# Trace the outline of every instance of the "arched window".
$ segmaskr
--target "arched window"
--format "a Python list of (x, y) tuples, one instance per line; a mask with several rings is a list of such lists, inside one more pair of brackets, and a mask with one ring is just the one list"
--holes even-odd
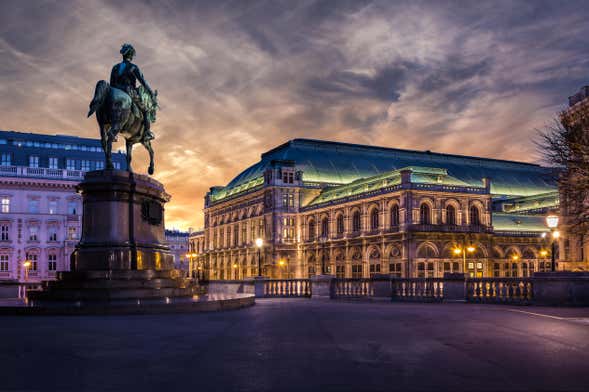
[(380, 253), (377, 249), (373, 249), (369, 256), (369, 268), (370, 276), (372, 276), (377, 273), (381, 273), (381, 266)]
[(309, 224), (308, 231), (308, 236), (309, 240), (313, 240), (315, 239), (316, 231), (316, 227), (315, 222), (314, 220), (310, 220), (308, 226)]
[(352, 278), (363, 278), (362, 258), (361, 254), (359, 250), (357, 250), (353, 253), (352, 258)]
[(359, 232), (361, 229), (361, 220), (360, 211), (356, 210), (353, 214), (352, 217), (352, 231), (355, 232)]
[(391, 227), (394, 227), (399, 226), (399, 220), (400, 222), (399, 215), (399, 207), (396, 203), (391, 209), (391, 216), (390, 223)]
[(480, 217), (479, 210), (476, 206), (472, 205), (470, 209), (470, 224), (473, 225), (480, 225)]
[(449, 225), (456, 225), (456, 210), (454, 206), (452, 205), (448, 205), (446, 208), (446, 224)]
[(344, 219), (343, 214), (341, 214), (337, 216), (336, 220), (336, 224), (337, 228), (336, 227), (337, 233), (338, 234), (343, 234), (344, 232)]
[(528, 249), (525, 249), (522, 255), (522, 258), (525, 259), (536, 259), (536, 257), (534, 253), (531, 249), (527, 248)]
[(377, 208), (373, 208), (370, 215), (371, 225), (371, 230), (378, 230), (379, 226), (379, 212)]
[(321, 221), (321, 237), (327, 237), (329, 233), (328, 220), (327, 216), (326, 218), (325, 216)]
[(436, 256), (436, 251), (429, 245), (424, 245), (418, 250), (417, 255), (418, 258), (435, 258)]
[(398, 247), (392, 247), (389, 256), (389, 272), (392, 276), (397, 277), (402, 277), (402, 269), (401, 252)]
[(422, 203), (420, 207), (420, 223), (423, 224), (430, 224), (431, 222), (431, 216), (430, 207), (426, 203)]

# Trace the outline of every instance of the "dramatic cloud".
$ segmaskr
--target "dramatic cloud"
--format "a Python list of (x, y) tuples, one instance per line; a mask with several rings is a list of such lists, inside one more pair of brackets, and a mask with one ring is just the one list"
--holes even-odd
[[(203, 197), (210, 186), (226, 184), (241, 170), (257, 161), (261, 153), (291, 138), (305, 137), (531, 161), (538, 159), (531, 138), (565, 105), (567, 97), (589, 82), (589, 25), (585, 2), (528, 1), (453, 2), (385, 1), (114, 1), (80, 0), (41, 1), (3, 0), (0, 9), (0, 129), (97, 136), (96, 120), (84, 118), (96, 80), (108, 78), (111, 66), (119, 60), (118, 49), (123, 42), (132, 42), (137, 50), (136, 60), (153, 87), (158, 89), (162, 109), (155, 124), (156, 176), (174, 197), (166, 210), (168, 227), (202, 226)], [(134, 167), (145, 172), (147, 154), (137, 147)]]

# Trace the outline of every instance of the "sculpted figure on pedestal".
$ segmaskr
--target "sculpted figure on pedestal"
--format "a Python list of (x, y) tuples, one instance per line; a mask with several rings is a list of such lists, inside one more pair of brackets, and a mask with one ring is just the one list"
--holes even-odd
[(132, 171), (131, 163), (132, 157), (132, 146), (137, 143), (141, 143), (149, 152), (150, 162), (148, 173), (153, 175), (154, 169), (154, 153), (150, 142), (154, 137), (149, 125), (156, 120), (156, 112), (158, 108), (157, 91), (153, 91), (143, 76), (138, 66), (131, 62), (135, 54), (135, 50), (132, 45), (125, 43), (120, 51), (124, 61), (115, 65), (111, 71), (110, 84), (104, 80), (97, 81), (94, 97), (89, 106), (88, 118), (95, 113), (100, 130), (102, 145), (106, 158), (106, 169), (113, 169), (112, 156), (112, 144), (116, 139), (118, 134), (122, 135), (126, 142), (127, 162), (129, 171)]

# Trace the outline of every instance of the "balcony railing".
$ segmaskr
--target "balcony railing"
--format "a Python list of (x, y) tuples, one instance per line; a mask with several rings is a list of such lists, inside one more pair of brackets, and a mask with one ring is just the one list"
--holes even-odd
[(456, 232), (460, 233), (465, 232), (470, 232), (481, 233), (492, 232), (492, 227), (488, 226), (478, 225), (459, 225), (437, 224), (413, 224), (408, 226), (408, 231), (431, 232)]
[(9, 177), (23, 177), (46, 178), (56, 179), (77, 180), (82, 180), (84, 175), (84, 171), (46, 168), (38, 168), (22, 166), (0, 166), (0, 176)]

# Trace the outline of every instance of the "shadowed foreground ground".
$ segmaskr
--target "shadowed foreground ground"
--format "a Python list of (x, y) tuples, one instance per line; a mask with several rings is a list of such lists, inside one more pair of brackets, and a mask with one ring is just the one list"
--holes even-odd
[(195, 391), (266, 390), (434, 390), (585, 390), (589, 384), (589, 309), (561, 309), (453, 304), (413, 304), (317, 302), (309, 300), (259, 300), (255, 307), (235, 311), (179, 315), (46, 317), (1, 317), (0, 360), (2, 377), (0, 391), (69, 390), (125, 390)]

